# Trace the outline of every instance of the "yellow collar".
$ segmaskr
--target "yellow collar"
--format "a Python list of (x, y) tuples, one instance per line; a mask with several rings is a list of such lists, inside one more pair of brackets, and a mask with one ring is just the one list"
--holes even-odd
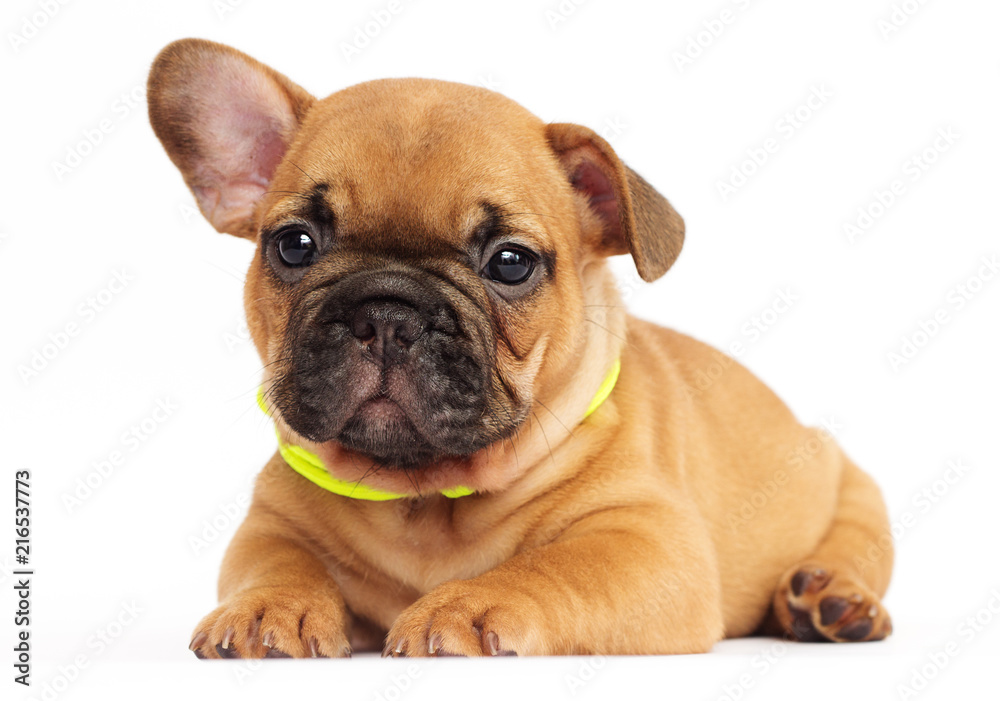
[[(328, 491), (345, 497), (369, 501), (386, 501), (408, 498), (412, 495), (400, 494), (379, 490), (363, 484), (334, 478), (325, 467), (317, 455), (297, 445), (285, 443), (278, 437), (279, 452), (287, 464), (299, 474), (315, 484)], [(616, 359), (585, 413), (585, 419), (594, 413), (609, 396), (616, 384), (621, 368), (620, 360)], [(460, 486), (439, 491), (446, 498), (457, 498), (473, 494), (474, 490), (467, 487)], [(257, 402), (262, 411), (271, 415), (264, 400), (263, 385), (258, 389)]]

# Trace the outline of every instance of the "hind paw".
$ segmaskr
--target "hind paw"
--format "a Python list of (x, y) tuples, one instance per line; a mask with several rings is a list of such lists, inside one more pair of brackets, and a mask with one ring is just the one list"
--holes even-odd
[(805, 642), (861, 642), (882, 640), (892, 633), (891, 618), (882, 605), (879, 597), (866, 586), (849, 575), (819, 566), (806, 564), (792, 569), (783, 577), (774, 601), (774, 611), (785, 632), (793, 639)]

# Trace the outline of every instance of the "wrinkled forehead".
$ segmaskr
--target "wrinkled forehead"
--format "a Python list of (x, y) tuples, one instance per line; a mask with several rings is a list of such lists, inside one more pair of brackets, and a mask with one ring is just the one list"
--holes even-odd
[(276, 198), (268, 219), (285, 211), (303, 210), (321, 218), (326, 207), (346, 235), (352, 227), (389, 231), (404, 221), (409, 228), (462, 237), (493, 206), (527, 221), (541, 208), (546, 192), (539, 190), (539, 183), (557, 182), (558, 166), (545, 141), (543, 125), (539, 119), (502, 95), (470, 86), (419, 80), (390, 80), (363, 84), (335, 94), (318, 103), (309, 114), (272, 183)]

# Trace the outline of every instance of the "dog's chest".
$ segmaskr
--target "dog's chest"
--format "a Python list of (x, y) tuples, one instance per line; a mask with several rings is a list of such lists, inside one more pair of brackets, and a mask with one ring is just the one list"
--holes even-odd
[(362, 548), (363, 558), (389, 579), (423, 594), (445, 581), (475, 577), (495, 567), (512, 556), (516, 549), (515, 538), (503, 528), (485, 527), (471, 519), (458, 519), (448, 505), (400, 503), (393, 516), (368, 523), (365, 529), (354, 538), (353, 548)]

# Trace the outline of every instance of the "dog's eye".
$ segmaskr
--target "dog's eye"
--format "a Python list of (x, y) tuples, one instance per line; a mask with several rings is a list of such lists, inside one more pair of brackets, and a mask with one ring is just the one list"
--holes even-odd
[(306, 231), (299, 229), (290, 229), (279, 234), (275, 245), (278, 256), (282, 263), (289, 267), (305, 267), (310, 265), (315, 261), (317, 249), (316, 244), (311, 236)]
[(523, 251), (512, 249), (505, 249), (494, 254), (487, 264), (485, 271), (490, 280), (509, 285), (515, 285), (525, 282), (532, 274), (534, 267), (534, 260), (530, 255)]

